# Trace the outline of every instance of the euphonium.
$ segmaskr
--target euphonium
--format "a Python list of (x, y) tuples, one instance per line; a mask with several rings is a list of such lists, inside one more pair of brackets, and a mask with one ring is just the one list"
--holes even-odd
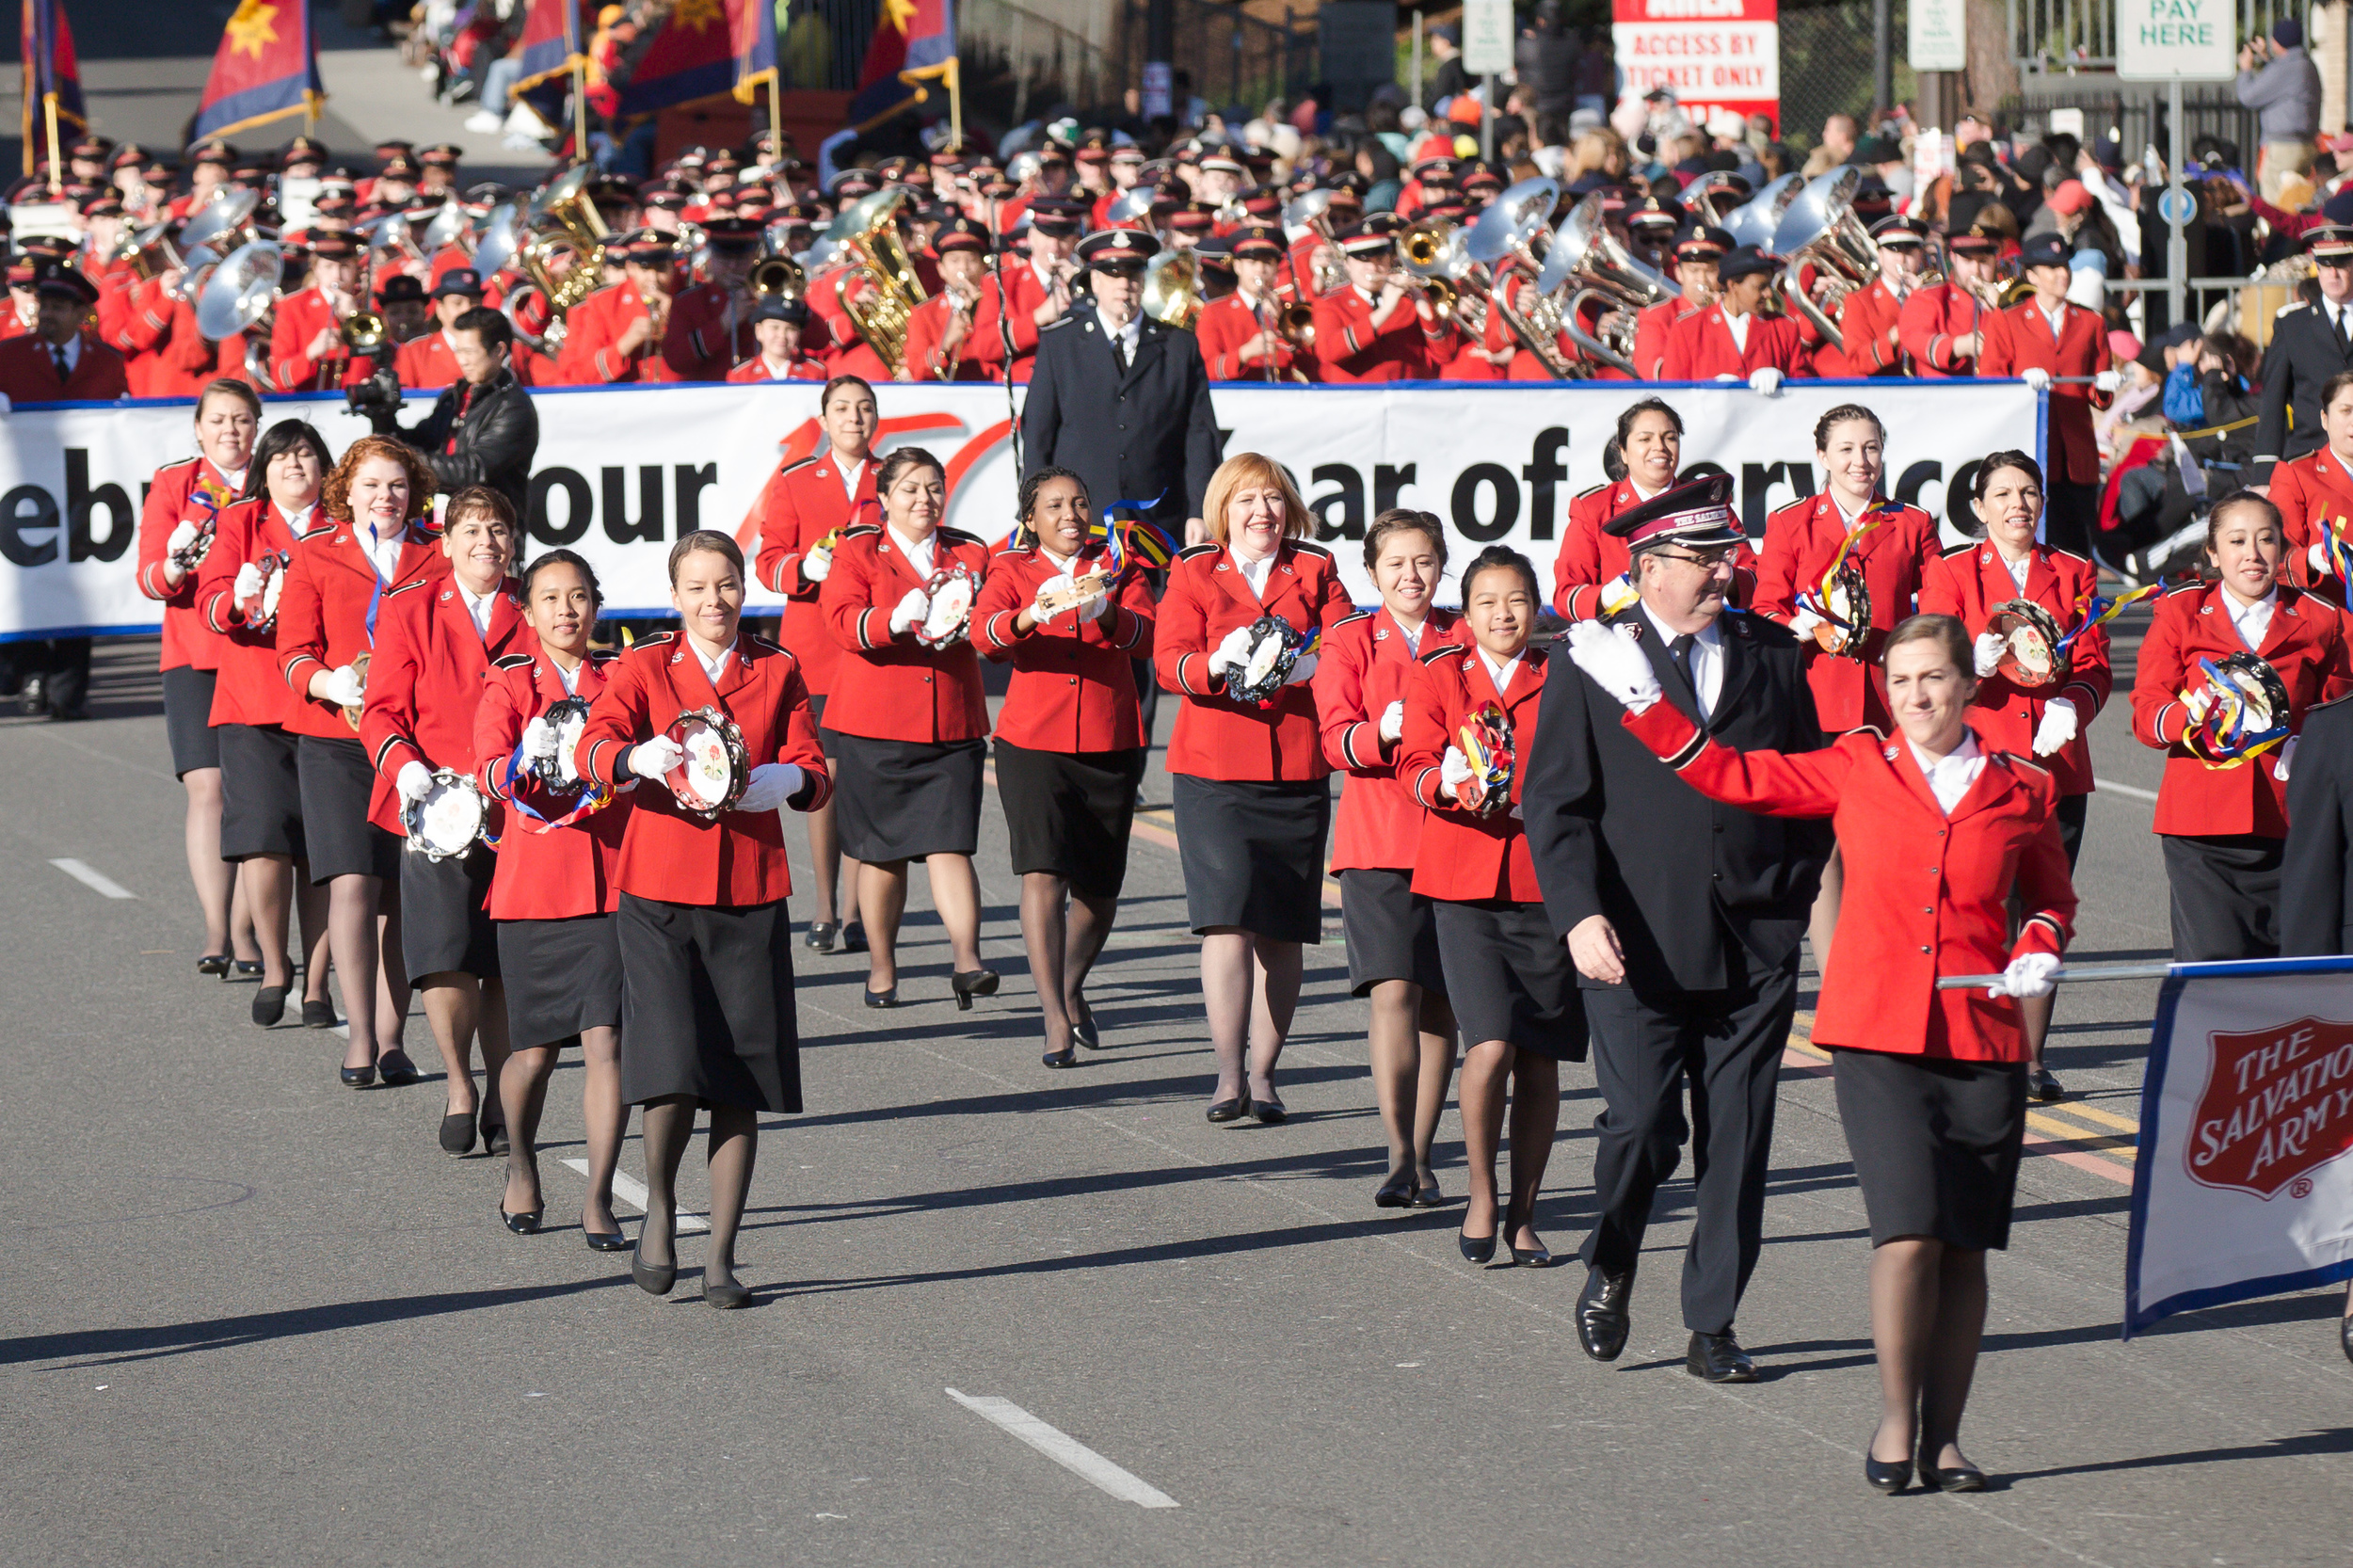
[(1165, 325), (1191, 329), (1200, 312), (1202, 304), (1198, 260), (1191, 250), (1171, 248), (1158, 252), (1146, 265), (1141, 302), (1142, 312)]
[[(897, 213), (908, 195), (904, 187), (888, 187), (861, 199), (838, 216), (824, 236), (849, 264), (846, 275), (834, 282), (844, 310), (859, 336), (895, 375), (902, 365), (908, 323), (915, 310), (928, 297), (895, 228)], [(853, 284), (863, 280), (865, 288), (853, 293)]]
[[(532, 200), (521, 217), (526, 235), (514, 248), (509, 263), (525, 275), (529, 284), (507, 293), (500, 305), (520, 341), (544, 354), (559, 351), (568, 329), (567, 313), (601, 285), (606, 226), (584, 193), (591, 168), (584, 167), (571, 170)], [(519, 312), (523, 300), (536, 292), (544, 300), (549, 318), (536, 337), (522, 327)], [(559, 276), (552, 265), (557, 255), (568, 252), (573, 259), (570, 268)]]

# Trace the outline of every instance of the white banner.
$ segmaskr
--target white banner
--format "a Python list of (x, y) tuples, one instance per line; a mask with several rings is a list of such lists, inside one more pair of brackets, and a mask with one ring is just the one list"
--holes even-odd
[[(1979, 457), (2005, 447), (2041, 453), (2040, 399), (2018, 381), (1793, 382), (1772, 399), (1730, 386), (1416, 384), (1380, 387), (1220, 385), (1213, 394), (1225, 452), (1264, 451), (1293, 472), (1360, 603), (1376, 598), (1354, 544), (1379, 510), (1400, 505), (1433, 511), (1449, 523), (1459, 556), (1498, 540), (1529, 552), (1547, 577), (1572, 496), (1604, 481), (1603, 451), (1622, 408), (1641, 396), (1664, 395), (1686, 419), (1686, 469), (1730, 472), (1749, 531), (1760, 536), (1769, 510), (1820, 487), (1812, 460), (1815, 422), (1842, 402), (1873, 408), (1888, 428), (1888, 488), (1947, 521), (1968, 515), (1962, 490)], [(692, 527), (734, 531), (751, 548), (745, 515), (780, 458), (808, 456), (818, 440), (814, 383), (554, 390), (533, 393), (542, 427), (528, 511), (529, 552), (559, 543), (581, 552), (601, 577), (610, 615), (668, 615), (664, 568), (668, 545)], [(154, 469), (194, 453), (191, 406), (184, 401), (36, 409), (0, 416), (0, 638), (153, 630), (160, 615), (135, 586), (136, 509)], [(920, 444), (949, 465), (952, 523), (993, 541), (1010, 533), (1016, 480), (1003, 389), (970, 385), (883, 385), (879, 448)], [(366, 429), (335, 396), (271, 399), (264, 423), (308, 417), (338, 453)], [(431, 400), (412, 395), (406, 420), (422, 419)], [(755, 609), (779, 601), (756, 588)]]
[(2125, 1333), (2128, 1337), (2164, 1316), (2242, 1299), (2317, 1287), (2353, 1276), (2353, 959), (2330, 958), (2177, 966), (2163, 986), (2144, 1082), (2128, 1249)]

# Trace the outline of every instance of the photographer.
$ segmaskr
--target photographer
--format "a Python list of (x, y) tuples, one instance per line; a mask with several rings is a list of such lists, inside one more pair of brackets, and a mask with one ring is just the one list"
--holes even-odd
[(2257, 175), (2262, 196), (2276, 201), (2281, 181), (2289, 173), (2304, 173), (2311, 169), (2323, 88), (2317, 68), (2304, 49), (2301, 24), (2292, 14), (2278, 21), (2268, 40), (2259, 37), (2249, 40), (2239, 52), (2235, 93), (2239, 104), (2259, 112), (2261, 145)]
[(367, 416), (377, 434), (393, 436), (419, 449), (437, 475), (437, 489), (450, 494), (470, 485), (486, 485), (506, 495), (521, 517), (527, 504), (531, 466), (539, 436), (536, 412), (509, 365), (511, 328), (500, 312), (479, 307), (457, 317), (447, 332), (460, 378), (440, 392), (428, 418), (412, 428), (403, 429), (395, 423), (402, 399), (397, 382), (387, 370), (346, 394), (353, 410)]

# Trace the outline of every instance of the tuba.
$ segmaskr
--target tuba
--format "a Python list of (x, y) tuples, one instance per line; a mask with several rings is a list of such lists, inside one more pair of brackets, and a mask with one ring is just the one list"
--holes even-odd
[(1784, 213), (1803, 189), (1806, 182), (1795, 172), (1777, 177), (1755, 194), (1752, 200), (1726, 216), (1721, 224), (1737, 245), (1770, 251), (1776, 229)]
[(1567, 335), (1586, 356), (1630, 375), (1635, 374), (1633, 317), (1647, 306), (1676, 296), (1680, 289), (1666, 277), (1631, 255), (1607, 226), (1598, 193), (1582, 199), (1554, 232), (1535, 281), (1540, 298), (1530, 317), (1534, 325)]
[(199, 333), (215, 343), (246, 331), (246, 368), (252, 384), (264, 392), (277, 390), (268, 370), (267, 333), (252, 331), (273, 310), (283, 277), (283, 249), (272, 242), (255, 242), (242, 247), (217, 264), (207, 266), (194, 297)]
[[(1557, 181), (1542, 176), (1514, 183), (1492, 202), (1471, 226), (1465, 246), (1471, 259), (1490, 268), (1507, 256), (1520, 260), (1542, 296), (1541, 280), (1550, 253), (1549, 232), (1561, 188)], [(1537, 299), (1535, 314), (1525, 315), (1511, 307), (1501, 291), (1489, 290), (1489, 302), (1522, 346), (1529, 350), (1555, 379), (1576, 379), (1576, 368), (1560, 350), (1556, 336), (1564, 329), (1565, 316), (1549, 295)]]
[[(504, 260), (522, 273), (526, 281), (505, 294), (501, 305), (519, 341), (544, 354), (556, 354), (565, 339), (568, 313), (600, 286), (607, 228), (584, 193), (594, 169), (582, 165), (534, 196), (511, 228), (511, 240), (496, 215), (477, 252), (477, 269), (482, 268), (481, 251), (491, 250), (493, 238), (514, 247)], [(542, 300), (549, 318), (537, 336), (523, 328), (518, 316), (523, 301), (535, 295)], [(569, 269), (559, 274), (552, 264), (563, 253), (573, 258)]]
[[(1867, 286), (1879, 274), (1875, 248), (1852, 211), (1852, 197), (1862, 179), (1859, 168), (1843, 165), (1806, 184), (1783, 210), (1774, 230), (1770, 250), (1786, 259), (1777, 285), (1789, 307), (1804, 316), (1826, 342), (1843, 350), (1843, 336), (1830, 315), (1854, 289)], [(1823, 299), (1817, 304), (1803, 274), (1810, 265), (1822, 284)]]
[[(846, 273), (833, 283), (843, 308), (857, 334), (895, 375), (902, 367), (908, 321), (928, 296), (896, 231), (896, 217), (908, 194), (904, 186), (892, 186), (862, 198), (837, 216), (824, 236), (838, 258), (847, 262)], [(867, 286), (853, 293), (861, 280)]]
[(1203, 306), (1198, 258), (1189, 249), (1168, 248), (1157, 253), (1146, 265), (1141, 303), (1142, 312), (1165, 325), (1191, 329)]

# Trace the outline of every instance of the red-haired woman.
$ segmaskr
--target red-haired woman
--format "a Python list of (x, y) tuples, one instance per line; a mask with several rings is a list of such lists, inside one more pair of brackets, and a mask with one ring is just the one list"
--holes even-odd
[(1332, 806), (1312, 688), (1319, 655), (1305, 645), (1281, 685), (1260, 700), (1238, 701), (1227, 689), (1242, 674), (1254, 627), (1272, 616), (1303, 646), (1345, 619), (1354, 610), (1331, 552), (1307, 539), (1314, 520), (1282, 467), (1259, 454), (1241, 454), (1220, 464), (1205, 490), (1203, 520), (1213, 541), (1184, 550), (1172, 567), (1155, 634), (1155, 664), (1162, 685), (1184, 696), (1167, 753), (1192, 929), (1202, 937), (1202, 984), (1218, 1077), (1207, 1117), (1223, 1125), (1251, 1115), (1272, 1125), (1287, 1118), (1272, 1077), (1296, 1009), (1302, 972), (1302, 944), (1321, 941), (1322, 865)]

